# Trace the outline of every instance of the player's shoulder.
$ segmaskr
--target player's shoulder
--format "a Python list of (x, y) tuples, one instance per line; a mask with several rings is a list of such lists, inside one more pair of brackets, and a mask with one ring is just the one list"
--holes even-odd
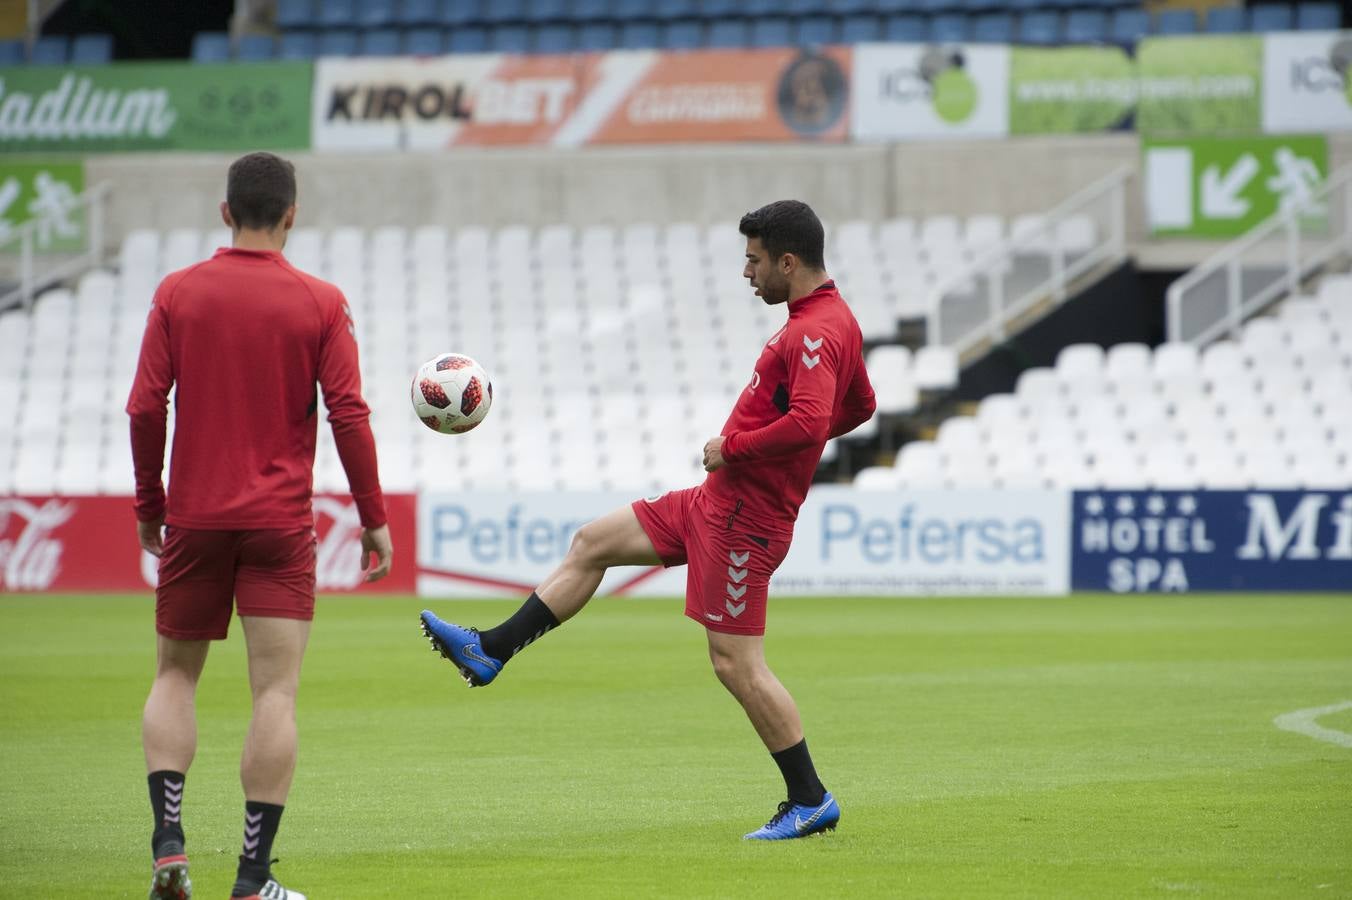
[(157, 295), (166, 300), (182, 287), (191, 283), (197, 275), (209, 275), (208, 269), (214, 261), (209, 258), (169, 273), (163, 277), (157, 290)]
[(278, 259), (278, 265), (295, 278), (298, 284), (304, 288), (320, 303), (325, 306), (334, 305), (342, 306), (346, 302), (341, 290), (337, 285), (296, 267), (292, 265), (283, 258)]

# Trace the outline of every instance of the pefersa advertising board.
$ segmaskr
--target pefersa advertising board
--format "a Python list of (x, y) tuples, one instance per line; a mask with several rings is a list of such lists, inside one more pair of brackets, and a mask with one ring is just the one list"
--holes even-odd
[(1194, 591), (1348, 591), (1352, 584), (1352, 491), (1347, 491), (1075, 492), (1073, 506), (1071, 588), (1088, 591), (1181, 593)]
[[(1068, 589), (1069, 505), (1065, 492), (940, 491), (897, 493), (860, 492), (844, 487), (815, 487), (801, 509), (790, 552), (772, 580), (771, 591), (781, 595), (920, 595), (1063, 594)], [(586, 522), (634, 500), (632, 495), (617, 493), (463, 493), (423, 495), (419, 502), (418, 589), (425, 595), (477, 597), (526, 594), (562, 561), (574, 533)], [(680, 596), (685, 592), (684, 568), (638, 567), (612, 570), (601, 585), (602, 594)]]
[(851, 137), (861, 141), (928, 139), (955, 137), (1004, 137), (1008, 130), (1009, 112), (1008, 76), (1010, 48), (1004, 46), (949, 44), (861, 44), (855, 48)]
[[(0, 496), (0, 592), (143, 592), (156, 585), (157, 560), (138, 547), (131, 497), (101, 496)], [(373, 584), (364, 583), (361, 576), (360, 524), (354, 503), (348, 496), (318, 495), (314, 498), (317, 589), (321, 592), (410, 593), (416, 586), (412, 564), (397, 555), (391, 575)], [(391, 537), (397, 553), (414, 545), (415, 501), (411, 495), (386, 495)]]
[(844, 141), (847, 130), (851, 51), (847, 48), (800, 49), (772, 48), (751, 50), (709, 50), (672, 53), (650, 50), (562, 55), (465, 55), (425, 58), (325, 59), (317, 63), (312, 114), (314, 143), (317, 150), (437, 150), (455, 146), (638, 144), (737, 141)]
[(309, 141), (312, 64), (305, 61), (240, 64), (121, 63), (98, 66), (33, 66), (0, 68), (0, 152), (115, 152), (153, 150), (220, 151), (308, 149)]
[(1352, 66), (1352, 31), (1275, 33), (1264, 36), (1263, 131), (1270, 133), (1352, 131), (1352, 81), (1349, 71)]

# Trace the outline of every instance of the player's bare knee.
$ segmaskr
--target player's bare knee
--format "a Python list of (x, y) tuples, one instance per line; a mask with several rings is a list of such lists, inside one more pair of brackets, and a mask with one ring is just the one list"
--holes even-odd
[(715, 675), (724, 686), (735, 695), (744, 690), (754, 676), (753, 668), (746, 664), (746, 661), (735, 655), (721, 652), (711, 648), (710, 653), (710, 658)]
[(598, 526), (593, 522), (584, 525), (575, 532), (572, 538), (567, 556), (569, 561), (580, 566), (592, 568), (603, 564), (604, 542)]

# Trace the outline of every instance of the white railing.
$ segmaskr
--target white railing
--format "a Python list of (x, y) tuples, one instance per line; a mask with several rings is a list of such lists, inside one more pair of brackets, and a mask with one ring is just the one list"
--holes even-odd
[(1039, 304), (1049, 302), (1057, 307), (1068, 298), (1073, 282), (1105, 263), (1117, 263), (1126, 258), (1126, 187), (1134, 172), (1130, 167), (1122, 167), (1097, 180), (1022, 227), (1016, 227), (1008, 239), (978, 251), (969, 264), (932, 288), (928, 305), (926, 342), (953, 347), (960, 356), (984, 342), (997, 344), (1006, 338), (1012, 324)]
[[(73, 200), (68, 211), (73, 215), (83, 212), (84, 249), (73, 253), (58, 253), (43, 255), (38, 254), (39, 232), (50, 226), (39, 219), (30, 219), (13, 228), (9, 234), (0, 239), (0, 261), (8, 271), (8, 277), (0, 278), (0, 290), (4, 289), (4, 283), (13, 280), (17, 284), (0, 294), (0, 311), (19, 304), (29, 309), (38, 292), (85, 270), (101, 265), (105, 258), (104, 235), (105, 203), (112, 186), (105, 182), (88, 189)], [(17, 249), (17, 269), (13, 269), (9, 254)]]
[[(1299, 293), (1301, 282), (1342, 255), (1352, 255), (1352, 164), (1333, 173), (1310, 197), (1270, 217), (1171, 284), (1167, 292), (1167, 336), (1169, 341), (1185, 341), (1203, 346), (1223, 336), (1237, 337), (1244, 321), (1279, 298)], [(1327, 234), (1315, 237), (1302, 234), (1302, 226), (1312, 214), (1327, 218)]]

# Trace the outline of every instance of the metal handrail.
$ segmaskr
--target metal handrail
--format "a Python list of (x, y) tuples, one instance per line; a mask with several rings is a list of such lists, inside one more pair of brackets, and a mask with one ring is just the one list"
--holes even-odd
[[(1166, 332), (1169, 341), (1188, 341), (1203, 346), (1227, 334), (1236, 338), (1244, 321), (1280, 297), (1297, 293), (1304, 278), (1325, 266), (1342, 252), (1352, 254), (1352, 163), (1336, 171), (1303, 202), (1273, 215), (1230, 243), (1170, 285), (1166, 293)], [(1192, 289), (1223, 270), (1226, 280), (1225, 316), (1190, 337), (1183, 335), (1183, 305)], [(1242, 297), (1241, 271), (1245, 258), (1255, 247), (1277, 237), (1280, 232), (1285, 239), (1284, 275), (1247, 298)], [(1328, 201), (1330, 229), (1334, 232), (1326, 246), (1312, 250), (1307, 258), (1302, 260), (1301, 218)], [(1342, 224), (1335, 222), (1333, 196), (1339, 190), (1344, 190)]]
[[(931, 289), (927, 317), (927, 343), (951, 346), (960, 356), (984, 340), (1003, 341), (1007, 334), (1007, 326), (1040, 302), (1050, 298), (1058, 306), (1067, 299), (1069, 284), (1106, 261), (1126, 258), (1125, 185), (1135, 175), (1132, 167), (1122, 166), (1074, 193), (1043, 214), (1041, 225), (1013, 235), (976, 254), (970, 263)], [(982, 278), (988, 281), (990, 314), (986, 321), (964, 334), (951, 338), (942, 332), (941, 315), (944, 299), (949, 293), (978, 283)], [(1106, 197), (1111, 205), (1108, 233), (1103, 241), (1075, 260), (1069, 261), (1057, 235), (1058, 225)], [(1004, 296), (1003, 274), (1021, 251), (1042, 250), (1047, 245), (1050, 249), (1051, 274), (1049, 278), (1008, 302)]]
[(87, 210), (85, 226), (86, 249), (70, 259), (60, 262), (39, 274), (35, 268), (35, 243), (42, 224), (38, 219), (30, 219), (15, 227), (10, 235), (0, 242), (0, 249), (16, 242), (19, 246), (19, 285), (0, 296), (0, 311), (20, 304), (30, 309), (38, 291), (87, 269), (101, 265), (105, 259), (104, 234), (105, 200), (113, 188), (110, 182), (102, 182), (86, 190), (75, 198), (73, 208)]

